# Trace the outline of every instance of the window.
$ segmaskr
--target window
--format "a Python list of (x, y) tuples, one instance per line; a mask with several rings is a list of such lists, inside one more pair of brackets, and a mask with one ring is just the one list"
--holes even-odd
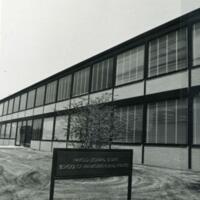
[(126, 83), (138, 80), (143, 79), (144, 73), (144, 46), (139, 46), (139, 47), (132, 49), (121, 54), (117, 56), (117, 64), (116, 81), (116, 85), (120, 85)]
[(4, 103), (0, 104), (0, 116), (2, 116), (3, 112), (3, 104)]
[(193, 144), (200, 144), (200, 94), (197, 95), (199, 96), (194, 97), (193, 115)]
[(199, 49), (200, 45), (200, 23), (196, 23), (198, 24), (194, 24), (193, 29), (193, 64), (194, 66), (199, 65), (200, 65), (200, 53)]
[(42, 139), (45, 140), (52, 140), (53, 130), (54, 118), (52, 117), (48, 118), (45, 118), (43, 124), (43, 130)]
[(59, 79), (58, 90), (58, 101), (59, 101), (63, 100), (68, 99), (70, 98), (71, 84), (71, 77), (73, 76), (69, 75), (67, 76), (66, 76), (62, 78)]
[(140, 143), (142, 142), (142, 138), (143, 118), (143, 106), (139, 105), (134, 105), (136, 106), (129, 106), (121, 107), (116, 110), (116, 114), (118, 115), (119, 119), (119, 120), (124, 128), (124, 132), (121, 133), (121, 135), (117, 135), (117, 139), (114, 139), (115, 142), (134, 143)]
[(113, 63), (113, 59), (111, 58), (98, 63), (94, 65), (93, 64), (92, 77), (92, 86), (91, 91), (96, 91), (106, 89), (111, 87), (112, 85), (112, 81)]
[(20, 122), (22, 121), (18, 122), (17, 128), (16, 139), (16, 145), (20, 145), (21, 141), (20, 137), (21, 133), (22, 122)]
[(73, 91), (73, 96), (76, 96), (88, 93), (89, 85), (89, 76), (90, 68), (88, 68), (90, 67), (86, 68), (75, 73), (74, 74)]
[(8, 110), (8, 114), (11, 114), (13, 110), (13, 107), (14, 99), (10, 99), (9, 102)]
[(41, 140), (42, 126), (42, 119), (35, 119), (34, 121), (33, 119), (33, 123), (32, 136), (32, 140)]
[(76, 114), (71, 115), (70, 118), (70, 127), (69, 140), (72, 141), (80, 141), (80, 137), (78, 136), (82, 135), (79, 133), (84, 133), (82, 132), (86, 130), (86, 122), (87, 120), (81, 117), (86, 117), (84, 116), (80, 113), (79, 116)]
[(34, 107), (35, 95), (35, 90), (33, 90), (28, 93), (27, 104), (27, 109), (33, 108)]
[(4, 102), (3, 115), (6, 115), (8, 110), (8, 101)]
[(170, 72), (179, 70), (187, 67), (187, 30), (188, 29), (184, 28), (168, 34), (166, 35), (151, 41), (149, 44), (149, 56), (148, 77), (156, 76), (162, 74)]
[(18, 96), (19, 97), (15, 97), (14, 104), (14, 110), (12, 111), (16, 112), (20, 110), (19, 109), (20, 97)]
[(15, 139), (17, 128), (17, 122), (13, 122), (11, 126), (11, 139)]
[(48, 85), (47, 83), (46, 94), (45, 102), (46, 104), (53, 103), (54, 103), (56, 98), (56, 93), (57, 85), (57, 81), (56, 81), (49, 83)]
[(162, 102), (152, 103), (148, 105), (147, 116), (147, 143), (169, 144), (186, 144), (187, 142), (187, 126), (188, 122), (187, 117), (187, 101), (188, 100), (184, 99), (177, 100), (163, 101)]
[(26, 108), (27, 94), (26, 92), (25, 94), (21, 95), (20, 104), (20, 111), (23, 110), (27, 109)]
[(1, 131), (0, 138), (4, 138), (5, 132), (5, 125), (4, 123), (1, 127)]
[(6, 125), (5, 138), (10, 138), (11, 125), (12, 124), (8, 123)]
[(42, 87), (37, 88), (36, 95), (36, 99), (35, 106), (40, 106), (44, 104), (44, 100), (45, 90), (45, 86), (40, 86)]
[(66, 116), (57, 116), (56, 118), (55, 129), (54, 140), (66, 140), (68, 131), (67, 127), (68, 125), (68, 116), (64, 115)]

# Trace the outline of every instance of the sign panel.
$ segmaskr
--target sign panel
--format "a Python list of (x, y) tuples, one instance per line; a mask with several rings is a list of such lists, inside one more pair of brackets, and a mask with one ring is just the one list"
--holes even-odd
[(103, 177), (122, 176), (129, 176), (128, 183), (128, 199), (131, 199), (132, 172), (132, 150), (107, 150), (103, 149), (103, 150), (79, 149), (54, 149), (53, 156), (52, 172), (51, 179), (51, 183), (50, 200), (53, 200), (54, 182), (56, 180), (66, 179), (87, 178)]

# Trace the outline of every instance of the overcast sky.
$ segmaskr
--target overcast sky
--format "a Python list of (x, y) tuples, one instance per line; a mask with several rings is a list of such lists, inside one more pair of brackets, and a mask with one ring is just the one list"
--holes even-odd
[(141, 33), (199, 7), (200, 7), (200, 0), (106, 0), (0, 0), (1, 15), (0, 16), (0, 99), (1, 99), (51, 75), (98, 53), (127, 40)]

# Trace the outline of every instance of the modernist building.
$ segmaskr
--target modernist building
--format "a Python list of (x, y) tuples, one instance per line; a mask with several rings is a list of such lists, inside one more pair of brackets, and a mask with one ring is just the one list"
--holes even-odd
[[(3, 99), (0, 102), (0, 145), (25, 145), (38, 150), (51, 150), (55, 147), (66, 147), (66, 140), (72, 143), (77, 143), (70, 131), (70, 123), (74, 116), (67, 111), (71, 110), (74, 102), (82, 101), (82, 96), (89, 104), (97, 97), (106, 93), (110, 94), (109, 101), (118, 106), (117, 111), (126, 122), (127, 125), (119, 141), (113, 141), (113, 147), (120, 148), (129, 148), (134, 149), (134, 163), (139, 163), (151, 165), (165, 166), (174, 168), (200, 170), (200, 9), (194, 11), (151, 30), (88, 59)], [(69, 128), (66, 136), (66, 131), (65, 126)]]

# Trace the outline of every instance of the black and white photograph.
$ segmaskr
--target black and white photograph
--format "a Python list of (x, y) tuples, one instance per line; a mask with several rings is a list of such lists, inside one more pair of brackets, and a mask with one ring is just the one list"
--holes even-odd
[(42, 0), (0, 0), (0, 200), (200, 200), (200, 0)]

